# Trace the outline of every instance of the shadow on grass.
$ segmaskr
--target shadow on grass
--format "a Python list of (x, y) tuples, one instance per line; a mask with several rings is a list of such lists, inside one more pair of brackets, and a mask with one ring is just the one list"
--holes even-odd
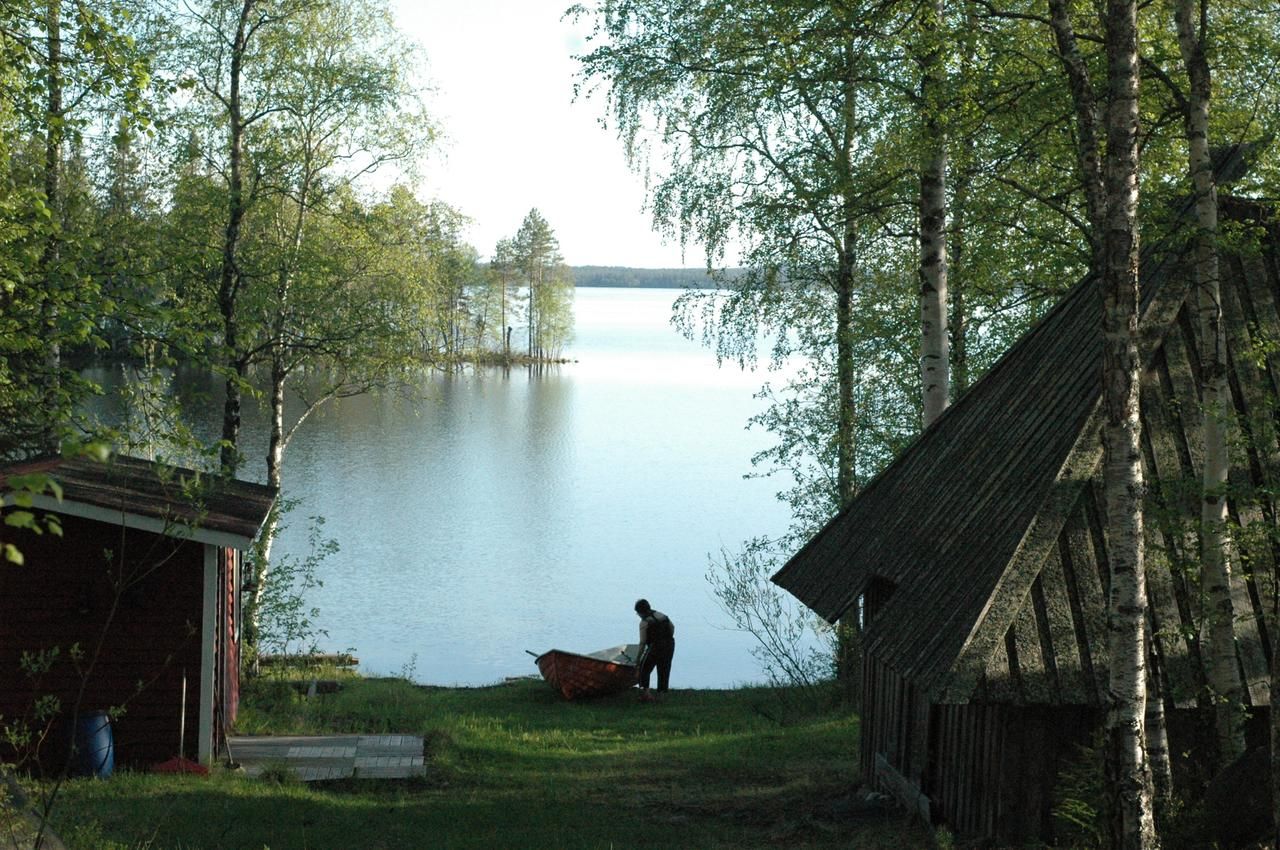
[[(105, 783), (73, 783), (62, 816), (74, 847), (138, 847), (269, 847), (273, 849), (329, 847), (410, 848), (604, 848), (927, 847), (929, 836), (899, 819), (861, 815), (855, 803), (857, 718), (830, 704), (791, 711), (785, 724), (762, 709), (770, 698), (767, 690), (675, 691), (657, 705), (639, 705), (631, 694), (585, 703), (565, 703), (539, 681), (483, 689), (426, 689), (379, 679), (286, 708), (292, 728), (270, 727), (282, 722), (278, 708), (253, 720), (263, 730), (301, 734), (384, 731), (422, 734), (427, 742), (428, 776), (404, 781), (347, 780), (323, 783), (271, 785), (224, 772), (205, 780), (125, 774)], [(360, 727), (361, 718), (385, 728)]]

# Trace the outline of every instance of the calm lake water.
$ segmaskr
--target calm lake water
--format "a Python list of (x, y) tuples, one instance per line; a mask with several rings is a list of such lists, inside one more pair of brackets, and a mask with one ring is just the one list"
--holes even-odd
[[(407, 673), (421, 683), (479, 685), (537, 672), (529, 654), (555, 648), (586, 652), (636, 640), (634, 600), (643, 595), (678, 625), (672, 687), (723, 687), (762, 680), (749, 637), (734, 631), (704, 580), (709, 556), (752, 536), (780, 533), (789, 515), (774, 495), (786, 482), (745, 478), (752, 453), (770, 444), (768, 435), (744, 426), (761, 405), (752, 395), (768, 375), (716, 364), (711, 352), (680, 337), (668, 323), (676, 290), (578, 289), (576, 295), (576, 333), (566, 355), (577, 361), (542, 372), (488, 370), (428, 377), (417, 399), (366, 396), (333, 402), (306, 421), (286, 453), (284, 483), (285, 497), (301, 500), (277, 550), (299, 557), (307, 551), (307, 515), (324, 516), (324, 532), (342, 547), (321, 568), (324, 585), (309, 597), (320, 613), (324, 650), (353, 649), (369, 674)], [(260, 421), (247, 420), (245, 473), (254, 474), (264, 447)], [(216, 409), (217, 385), (208, 386)]]

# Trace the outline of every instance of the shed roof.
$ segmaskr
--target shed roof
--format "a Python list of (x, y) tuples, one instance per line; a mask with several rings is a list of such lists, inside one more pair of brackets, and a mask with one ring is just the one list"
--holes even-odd
[(0, 491), (12, 492), (11, 478), (38, 473), (48, 474), (61, 488), (61, 500), (46, 493), (34, 496), (34, 506), (42, 510), (84, 517), (212, 544), (248, 548), (261, 529), (278, 494), (273, 487), (122, 455), (113, 455), (104, 462), (88, 458), (43, 458), (0, 467)]
[[(773, 580), (830, 622), (846, 614), (874, 577), (890, 581), (895, 588), (868, 633), (865, 648), (917, 686), (957, 701), (966, 699), (990, 671), (996, 654), (1015, 654), (1019, 617), (1031, 649), (1043, 655), (1041, 668), (1055, 669), (1055, 651), (1070, 654), (1076, 666), (1105, 660), (1094, 647), (1073, 645), (1072, 629), (1088, 644), (1085, 626), (1067, 614), (1066, 637), (1054, 647), (1043, 602), (1038, 636), (1031, 594), (1048, 558), (1057, 558), (1068, 517), (1078, 512), (1100, 463), (1101, 307), (1095, 279), (1088, 276), (1004, 355), (993, 368), (782, 567)], [(1190, 287), (1185, 241), (1170, 240), (1143, 255), (1143, 354), (1149, 364), (1163, 349), (1164, 338), (1179, 322)], [(1258, 218), (1262, 209), (1254, 204), (1226, 202), (1223, 211), (1237, 218)], [(1240, 262), (1224, 262), (1224, 286), (1245, 286)], [(1278, 285), (1273, 250), (1270, 287)], [(1273, 306), (1266, 321), (1280, 329)]]

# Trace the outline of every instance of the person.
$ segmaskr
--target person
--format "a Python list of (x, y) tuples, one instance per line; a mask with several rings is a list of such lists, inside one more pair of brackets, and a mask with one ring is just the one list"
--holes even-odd
[(650, 675), (657, 668), (657, 692), (661, 694), (668, 690), (670, 670), (675, 648), (673, 622), (668, 616), (652, 608), (647, 599), (638, 599), (633, 608), (640, 618), (639, 631), (639, 657), (636, 683), (641, 687), (641, 701), (653, 701), (654, 697), (650, 692)]

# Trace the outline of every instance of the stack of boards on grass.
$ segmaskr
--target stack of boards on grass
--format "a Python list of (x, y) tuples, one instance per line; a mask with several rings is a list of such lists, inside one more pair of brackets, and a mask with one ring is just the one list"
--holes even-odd
[(555, 649), (536, 656), (535, 661), (544, 679), (568, 700), (608, 695), (635, 685), (637, 670), (635, 663), (639, 650), (638, 644), (626, 644), (588, 654), (581, 654)]

